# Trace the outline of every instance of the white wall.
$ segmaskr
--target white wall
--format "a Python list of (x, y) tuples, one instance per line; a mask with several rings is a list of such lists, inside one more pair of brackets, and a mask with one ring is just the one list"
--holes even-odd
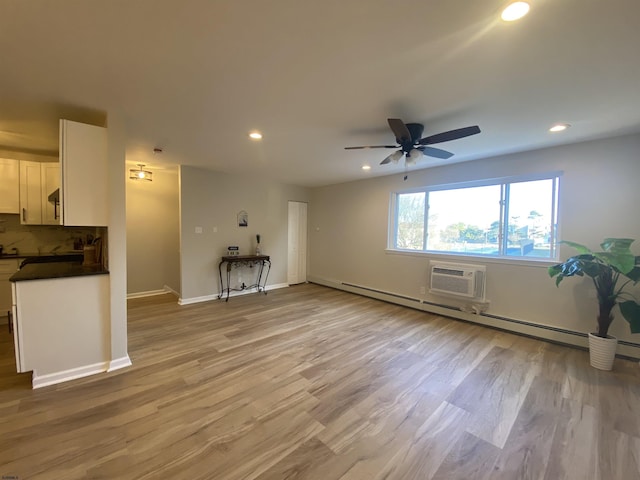
[(110, 295), (110, 329), (109, 333), (111, 353), (110, 369), (120, 368), (131, 364), (128, 356), (127, 327), (126, 280), (127, 271), (126, 258), (126, 189), (125, 185), (126, 177), (125, 152), (126, 140), (126, 122), (123, 115), (119, 112), (109, 112), (108, 119), (108, 177), (109, 189), (108, 236)]
[(179, 251), (179, 207), (178, 170), (157, 170), (153, 169), (153, 181), (127, 180), (126, 185), (127, 198), (126, 202), (127, 246), (127, 294), (133, 294), (162, 290), (166, 286), (177, 292), (180, 292)]
[[(604, 237), (627, 237), (639, 239), (633, 250), (640, 255), (640, 222), (635, 211), (640, 202), (640, 189), (637, 185), (640, 177), (640, 134), (590, 142), (411, 172), (406, 182), (401, 174), (320, 188), (312, 189), (309, 217), (310, 280), (337, 286), (344, 282), (427, 301), (446, 303), (442, 297), (420, 294), (420, 287), (428, 284), (427, 265), (432, 255), (405, 255), (386, 252), (388, 229), (389, 201), (391, 192), (419, 186), (454, 183), (489, 178), (563, 170), (559, 213), (561, 238), (587, 244), (596, 249)], [(594, 331), (597, 308), (591, 285), (581, 279), (568, 279), (558, 290), (546, 271), (548, 264), (525, 264), (510, 260), (491, 261), (484, 259), (456, 257), (461, 262), (487, 264), (487, 297), (490, 301), (489, 314), (580, 332)], [(640, 338), (631, 336), (626, 322), (620, 318), (614, 323), (611, 333), (621, 339), (640, 344)], [(570, 249), (562, 246), (560, 254), (563, 258), (572, 254)]]
[[(221, 256), (226, 254), (228, 245), (239, 245), (241, 254), (250, 254), (255, 252), (255, 235), (260, 233), (262, 253), (271, 256), (272, 268), (268, 278), (268, 285), (279, 285), (287, 283), (287, 256), (288, 200), (308, 202), (309, 192), (306, 188), (277, 183), (259, 177), (227, 174), (181, 165), (180, 169), (181, 301), (187, 302), (193, 299), (203, 299), (217, 295), (220, 290), (218, 268)], [(243, 210), (249, 215), (248, 227), (237, 227), (237, 213)], [(195, 233), (196, 227), (202, 227), (202, 234)]]

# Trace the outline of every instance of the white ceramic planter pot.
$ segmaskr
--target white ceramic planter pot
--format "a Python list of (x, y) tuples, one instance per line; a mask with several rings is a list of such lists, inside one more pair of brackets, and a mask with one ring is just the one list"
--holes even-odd
[(589, 341), (590, 363), (594, 368), (608, 371), (612, 369), (618, 342), (617, 338), (610, 336), (603, 338), (590, 333), (589, 334)]

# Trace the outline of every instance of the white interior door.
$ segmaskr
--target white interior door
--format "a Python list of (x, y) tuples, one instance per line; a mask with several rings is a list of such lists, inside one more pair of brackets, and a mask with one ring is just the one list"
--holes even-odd
[(306, 282), (307, 268), (307, 203), (290, 201), (288, 204), (288, 284), (292, 285)]

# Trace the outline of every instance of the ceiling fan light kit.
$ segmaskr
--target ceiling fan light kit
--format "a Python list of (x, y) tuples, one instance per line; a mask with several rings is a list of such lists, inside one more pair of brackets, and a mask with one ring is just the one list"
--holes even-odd
[(379, 165), (385, 165), (391, 163), (397, 164), (404, 154), (405, 158), (405, 165), (413, 165), (424, 155), (442, 159), (447, 159), (453, 156), (453, 153), (428, 146), (434, 144), (446, 142), (477, 134), (481, 132), (478, 126), (470, 126), (448, 131), (422, 138), (421, 139), (425, 127), (421, 124), (415, 123), (405, 123), (400, 119), (389, 118), (388, 123), (396, 138), (397, 145), (384, 145), (366, 146), (344, 147), (348, 150), (356, 149), (379, 148), (387, 148), (400, 149), (385, 158)]
[(402, 150), (399, 150), (386, 157), (381, 164), (385, 164), (390, 162), (394, 164), (397, 164), (404, 154)]
[(417, 149), (413, 149), (407, 154), (406, 163), (407, 165), (411, 165), (415, 164), (423, 155), (423, 152)]

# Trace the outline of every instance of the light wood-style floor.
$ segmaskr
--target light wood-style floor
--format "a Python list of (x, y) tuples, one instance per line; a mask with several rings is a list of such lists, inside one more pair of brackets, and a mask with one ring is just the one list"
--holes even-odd
[(426, 479), (536, 479), (640, 480), (640, 369), (637, 362), (616, 360), (613, 374), (589, 368), (587, 353), (429, 314), (314, 285), (303, 285), (275, 291), (233, 298), (228, 303), (216, 302), (180, 307), (170, 295), (129, 301), (129, 349), (133, 367), (32, 391), (29, 375), (16, 375), (10, 336), (3, 328), (0, 339), (0, 475), (26, 479), (257, 479), (262, 480), (301, 479)]

